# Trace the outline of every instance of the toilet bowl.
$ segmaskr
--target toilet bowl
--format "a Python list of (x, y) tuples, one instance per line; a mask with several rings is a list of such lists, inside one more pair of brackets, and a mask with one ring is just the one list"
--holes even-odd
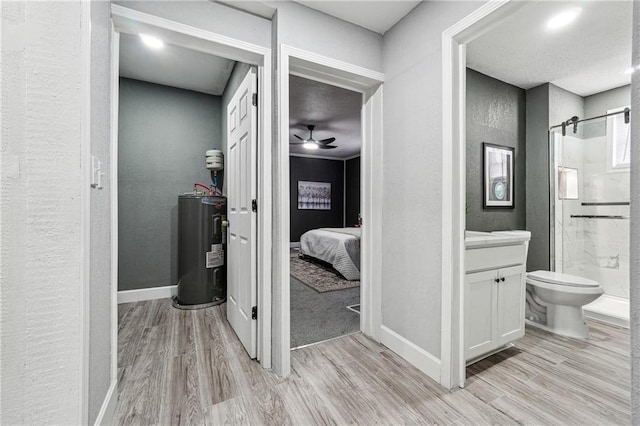
[(588, 326), (585, 319), (582, 307), (598, 298), (603, 292), (602, 287), (595, 281), (572, 275), (562, 273), (538, 270), (540, 271), (528, 272), (526, 282), (535, 301), (527, 301), (533, 303), (537, 302), (546, 307), (546, 324), (531, 322), (531, 324), (540, 326), (549, 331), (564, 336), (578, 338), (585, 338), (589, 336)]

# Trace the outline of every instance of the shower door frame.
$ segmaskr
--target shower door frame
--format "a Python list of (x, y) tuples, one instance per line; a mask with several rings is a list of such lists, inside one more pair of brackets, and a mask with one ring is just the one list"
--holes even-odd
[(630, 114), (630, 106), (616, 111), (597, 116), (585, 118), (581, 120), (571, 121), (571, 124), (568, 124), (570, 120), (566, 122), (551, 126), (548, 131), (549, 168), (549, 250), (549, 270), (556, 272), (556, 247), (555, 234), (556, 228), (555, 224), (556, 212), (556, 185), (555, 142), (554, 135), (558, 133), (556, 129), (561, 129), (562, 137), (566, 136), (566, 129), (581, 123), (606, 118), (620, 114)]

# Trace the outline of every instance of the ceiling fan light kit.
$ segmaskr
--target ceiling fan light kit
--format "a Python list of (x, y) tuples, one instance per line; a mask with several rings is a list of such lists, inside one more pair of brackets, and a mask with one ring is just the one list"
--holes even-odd
[(308, 125), (307, 128), (309, 131), (309, 136), (306, 140), (295, 134), (293, 135), (302, 142), (301, 143), (291, 142), (289, 143), (294, 145), (298, 145), (302, 144), (304, 148), (309, 149), (332, 149), (338, 146), (328, 145), (335, 141), (334, 137), (329, 138), (320, 140), (313, 139), (313, 130), (315, 129), (315, 125)]

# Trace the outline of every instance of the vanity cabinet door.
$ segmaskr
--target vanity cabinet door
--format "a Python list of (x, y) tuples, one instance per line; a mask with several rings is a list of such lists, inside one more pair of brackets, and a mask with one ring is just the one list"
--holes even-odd
[(497, 295), (498, 316), (497, 323), (497, 344), (502, 345), (524, 336), (525, 300), (525, 272), (523, 266), (517, 266), (498, 270)]
[(465, 334), (464, 338), (465, 346), (465, 358), (469, 360), (492, 350), (495, 348), (497, 339), (496, 330), (497, 315), (496, 296), (497, 284), (495, 281), (497, 278), (497, 270), (488, 271), (470, 274), (466, 275), (465, 298)]

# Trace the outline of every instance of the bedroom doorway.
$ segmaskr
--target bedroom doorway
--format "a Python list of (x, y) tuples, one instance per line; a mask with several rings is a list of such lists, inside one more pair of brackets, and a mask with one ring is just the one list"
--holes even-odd
[(360, 188), (360, 154), (362, 146), (361, 122), (362, 94), (357, 92), (295, 75), (289, 75), (289, 177), (290, 199), (290, 345), (293, 349), (360, 332), (360, 241), (361, 237)]

